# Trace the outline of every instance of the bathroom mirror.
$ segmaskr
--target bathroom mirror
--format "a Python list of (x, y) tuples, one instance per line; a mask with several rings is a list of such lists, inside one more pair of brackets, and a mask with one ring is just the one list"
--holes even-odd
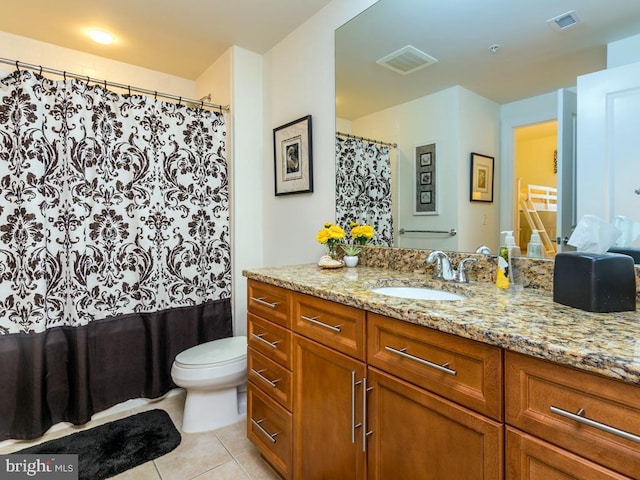
[[(500, 129), (509, 106), (530, 103), (531, 115), (521, 115), (524, 124), (554, 120), (551, 107), (541, 114), (542, 104), (560, 89), (575, 87), (577, 76), (607, 68), (607, 45), (640, 33), (640, 3), (635, 0), (619, 0), (614, 10), (600, 0), (545, 0), (524, 4), (507, 0), (491, 0), (477, 4), (428, 0), (381, 0), (336, 31), (336, 131), (398, 144), (394, 162), (392, 151), (394, 245), (415, 248), (439, 248), (448, 250), (471, 251), (481, 244), (488, 244), (495, 253), (501, 222), (500, 209), (515, 209), (499, 196), (490, 203), (469, 202), (469, 155), (474, 152), (497, 158), (494, 183), (504, 191), (515, 178), (514, 168), (505, 168), (513, 159), (503, 158), (504, 136), (514, 134)], [(407, 185), (415, 184), (415, 179), (403, 180), (402, 175), (413, 175), (416, 146), (437, 144), (443, 162), (439, 187), (439, 211), (437, 215), (415, 215), (411, 208), (412, 194), (407, 194)], [(415, 227), (426, 230), (447, 231), (456, 227), (459, 235), (432, 234), (397, 235), (400, 230)], [(411, 73), (398, 73), (398, 69), (411, 69), (411, 62), (429, 64)], [(538, 161), (546, 168), (553, 168), (553, 152)], [(471, 116), (464, 108), (471, 103), (475, 110)], [(416, 47), (420, 52), (402, 51), (406, 46)], [(396, 69), (382, 67), (377, 61), (389, 64)], [(447, 171), (449, 161), (456, 164)], [(392, 54), (397, 58), (382, 60)], [(428, 99), (421, 103), (415, 99)]]

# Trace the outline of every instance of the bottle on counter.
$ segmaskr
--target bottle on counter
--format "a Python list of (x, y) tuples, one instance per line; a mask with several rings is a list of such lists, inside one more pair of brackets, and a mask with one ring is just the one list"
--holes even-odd
[(505, 231), (500, 232), (506, 236), (500, 247), (498, 257), (498, 266), (496, 276), (496, 286), (501, 289), (516, 291), (521, 291), (524, 285), (524, 281), (521, 270), (517, 265), (517, 260), (514, 259), (521, 256), (521, 252), (520, 248), (515, 242), (513, 231)]
[(539, 234), (538, 230), (532, 230), (531, 237), (527, 247), (527, 256), (531, 258), (544, 258), (544, 251), (542, 243)]

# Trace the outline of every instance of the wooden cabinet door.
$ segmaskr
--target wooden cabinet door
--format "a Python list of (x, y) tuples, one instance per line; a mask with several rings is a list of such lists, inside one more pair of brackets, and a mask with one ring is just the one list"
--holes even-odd
[(368, 426), (371, 433), (368, 439), (368, 478), (381, 480), (398, 479), (441, 480), (446, 479), (481, 480), (503, 479), (503, 428), (501, 424), (433, 394), (370, 367), (367, 374), (369, 387)]
[(332, 479), (356, 480), (365, 478), (365, 454), (363, 450), (362, 430), (363, 408), (363, 379), (365, 371), (364, 363), (353, 359), (305, 338), (294, 335), (294, 478), (299, 480)]
[(623, 480), (628, 478), (578, 456), (531, 436), (507, 426), (506, 433), (506, 474), (509, 480), (565, 480), (586, 479), (609, 480)]

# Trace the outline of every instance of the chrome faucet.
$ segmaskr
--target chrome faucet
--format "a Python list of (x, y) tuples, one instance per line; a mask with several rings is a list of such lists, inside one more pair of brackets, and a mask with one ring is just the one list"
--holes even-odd
[(435, 262), (436, 263), (433, 275), (433, 279), (442, 279), (447, 281), (454, 280), (454, 272), (451, 266), (449, 258), (445, 252), (439, 250), (431, 252), (424, 263), (431, 264)]
[(465, 264), (478, 261), (476, 258), (470, 257), (465, 258), (459, 262), (457, 270), (452, 268), (450, 260), (446, 253), (442, 251), (437, 250), (431, 252), (427, 258), (424, 264), (431, 264), (436, 263), (434, 270), (433, 277), (435, 279), (441, 279), (447, 281), (454, 281), (457, 283), (468, 283), (466, 272), (467, 268)]
[(460, 261), (458, 265), (457, 271), (455, 273), (455, 281), (458, 283), (469, 283), (468, 279), (466, 275), (466, 269), (465, 265), (468, 263), (473, 263), (477, 262), (477, 259), (472, 257), (467, 257)]

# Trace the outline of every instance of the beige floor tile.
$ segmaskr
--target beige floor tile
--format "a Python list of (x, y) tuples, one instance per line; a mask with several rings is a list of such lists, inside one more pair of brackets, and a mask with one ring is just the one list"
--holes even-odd
[[(250, 478), (235, 461), (230, 461), (214, 469), (208, 471), (203, 474), (196, 477), (192, 480), (250, 480)], [(168, 480), (174, 480), (172, 479), (165, 479)]]
[(255, 450), (250, 452), (244, 453), (235, 458), (236, 460), (248, 474), (252, 480), (278, 480), (280, 477), (275, 472), (260, 456), (257, 450)]
[(204, 432), (190, 434), (182, 433), (182, 442), (175, 450), (166, 455), (155, 460), (157, 466), (162, 478), (170, 480), (175, 479), (187, 479), (219, 466), (233, 459), (214, 433), (210, 432)]
[(227, 450), (235, 457), (246, 452), (253, 451), (255, 448), (251, 442), (247, 439), (246, 422), (240, 422), (220, 429), (215, 432)]
[(158, 472), (154, 462), (148, 462), (126, 471), (116, 476), (111, 478), (115, 480), (162, 480)]

